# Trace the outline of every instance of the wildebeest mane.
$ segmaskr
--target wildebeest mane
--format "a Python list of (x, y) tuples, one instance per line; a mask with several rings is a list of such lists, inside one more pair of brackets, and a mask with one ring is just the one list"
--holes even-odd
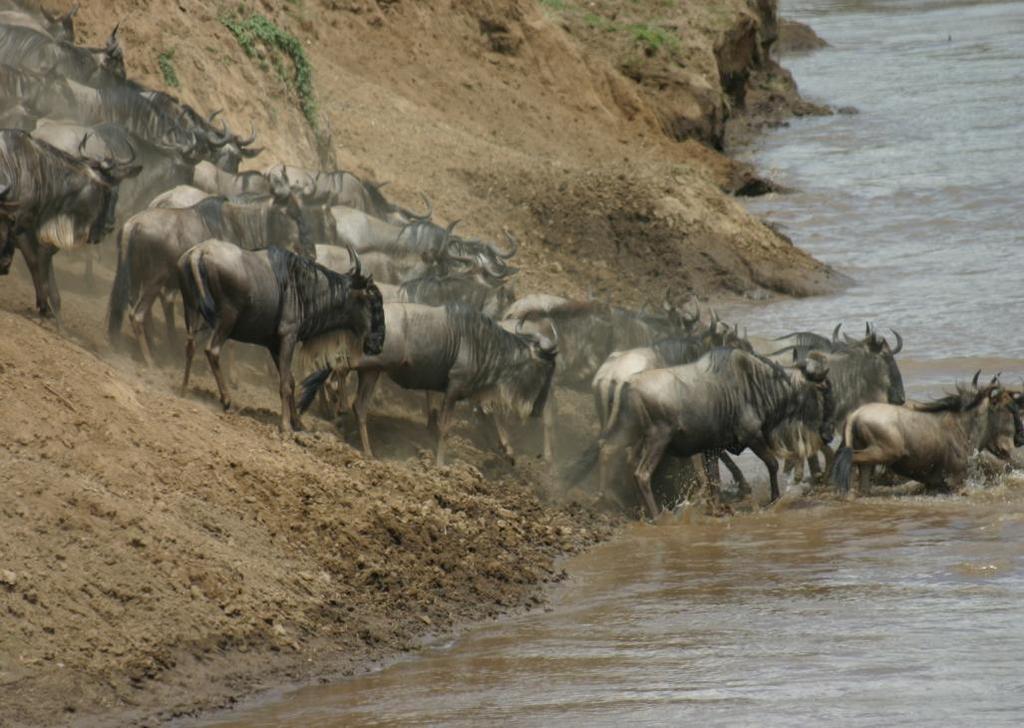
[[(266, 250), (283, 299), (285, 294), (293, 297), (299, 311), (299, 327), (298, 337), (301, 342), (347, 325), (352, 315), (350, 300), (354, 280), (352, 275), (336, 273), (308, 259), (281, 249), (272, 247)], [(371, 305), (371, 329), (364, 345), (365, 353), (378, 353), (384, 337), (383, 303), (379, 291), (372, 285), (365, 289)]]
[(925, 403), (915, 404), (913, 408), (917, 411), (938, 413), (943, 412), (949, 412), (956, 413), (968, 411), (980, 405), (988, 396), (989, 388), (978, 389), (967, 385), (956, 385), (956, 391), (944, 396)]
[(674, 337), (655, 341), (651, 346), (657, 356), (668, 366), (674, 366), (687, 363), (695, 360), (705, 351), (700, 341), (691, 337)]

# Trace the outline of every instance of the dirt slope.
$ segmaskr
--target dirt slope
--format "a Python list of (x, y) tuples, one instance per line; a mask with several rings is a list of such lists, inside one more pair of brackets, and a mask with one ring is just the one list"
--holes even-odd
[[(454, 442), (459, 465), (437, 470), (419, 453), (430, 444), (415, 408), (387, 398), (374, 425), (375, 438), (390, 446), (388, 462), (366, 462), (323, 422), (306, 420), (322, 432), (287, 441), (273, 429), (278, 405), (261, 365), (250, 369), (237, 396), (242, 414), (220, 414), (205, 367), (199, 366), (198, 393), (183, 399), (176, 393), (177, 365), (150, 373), (106, 344), (103, 318), (111, 271), (101, 266), (99, 288), (84, 290), (77, 261), (62, 253), (58, 272), (65, 301), (65, 336), (31, 319), (32, 292), (21, 263), (0, 285), (0, 414), (4, 491), (0, 519), (0, 724), (112, 723), (218, 705), (258, 687), (349, 669), (415, 644), (421, 635), (534, 602), (538, 585), (559, 577), (553, 559), (608, 533), (607, 522), (577, 508), (545, 505), (549, 476), (528, 457), (513, 468), (497, 460), (465, 411)], [(255, 9), (300, 39), (313, 67), (315, 91), (340, 166), (393, 182), (390, 193), (413, 207), (426, 191), (442, 219), (463, 218), (466, 231), (495, 238), (506, 225), (523, 240), (520, 290), (606, 295), (635, 305), (667, 288), (674, 294), (762, 296), (769, 292), (812, 293), (835, 284), (834, 274), (749, 215), (724, 191), (758, 185), (753, 173), (708, 147), (727, 143), (731, 129), (758, 123), (759, 98), (773, 113), (808, 112), (766, 52), (776, 33), (771, 2), (631, 3), (512, 0), (308, 0), (263, 2), (244, 4), (243, 18)], [(131, 76), (165, 88), (159, 58), (172, 65), (182, 97), (204, 110), (223, 108), (236, 129), (254, 123), (267, 150), (256, 167), (284, 160), (315, 166), (318, 142), (270, 56), (248, 58), (222, 21), (240, 5), (206, 0), (84, 0), (78, 27), (85, 42), (99, 42), (119, 21)], [(573, 418), (584, 438), (589, 404)], [(669, 30), (677, 40), (651, 41)]]

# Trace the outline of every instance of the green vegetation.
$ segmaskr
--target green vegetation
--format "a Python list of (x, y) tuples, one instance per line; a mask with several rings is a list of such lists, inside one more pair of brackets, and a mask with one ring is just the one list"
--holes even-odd
[[(267, 63), (274, 68), (281, 80), (294, 90), (298, 97), (301, 110), (310, 127), (315, 130), (318, 124), (317, 103), (313, 84), (312, 69), (301, 43), (295, 36), (279, 27), (260, 13), (253, 13), (243, 19), (244, 9), (240, 8), (236, 15), (227, 14), (221, 17), (222, 24), (233, 34), (248, 57), (260, 59), (261, 68), (268, 69)], [(290, 58), (294, 71), (288, 74), (282, 57)]]
[(541, 4), (553, 10), (561, 11), (566, 9), (566, 4), (565, 0), (540, 0)]
[(630, 32), (634, 39), (643, 46), (649, 55), (655, 54), (663, 47), (667, 47), (669, 51), (676, 52), (679, 48), (679, 40), (674, 34), (662, 28), (643, 24), (632, 24), (624, 28)]
[(159, 68), (165, 83), (169, 87), (178, 88), (180, 83), (173, 65), (173, 61), (175, 50), (171, 49), (160, 53), (157, 59)]

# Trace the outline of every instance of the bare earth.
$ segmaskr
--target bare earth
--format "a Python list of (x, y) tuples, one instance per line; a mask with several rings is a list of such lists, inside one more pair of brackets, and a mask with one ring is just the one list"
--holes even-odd
[[(206, 367), (199, 361), (196, 391), (183, 398), (177, 392), (180, 353), (154, 372), (106, 343), (104, 315), (111, 270), (103, 264), (95, 290), (85, 288), (75, 255), (58, 259), (67, 328), (63, 335), (31, 316), (32, 290), (21, 262), (0, 286), (0, 418), (5, 496), (0, 511), (0, 725), (149, 722), (226, 704), (261, 688), (352, 672), (468, 622), (541, 603), (541, 586), (561, 578), (556, 559), (608, 536), (616, 523), (560, 498), (529, 431), (520, 433), (521, 458), (514, 467), (499, 460), (465, 407), (449, 468), (435, 468), (418, 399), (384, 396), (373, 426), (388, 459), (367, 462), (326, 422), (307, 415), (311, 432), (292, 439), (279, 436), (274, 423), (278, 404), (259, 352), (242, 368), (238, 413), (220, 413)], [(330, 123), (339, 165), (378, 180), (393, 180), (388, 193), (415, 208), (420, 190), (430, 195), (440, 220), (463, 218), (466, 232), (497, 239), (504, 225), (521, 237), (519, 291), (606, 296), (634, 306), (661, 297), (804, 295), (830, 290), (841, 278), (752, 217), (728, 194), (757, 182), (755, 173), (712, 150), (791, 113), (823, 112), (799, 99), (790, 78), (763, 51), (775, 33), (774, 3), (705, 2), (669, 11), (663, 2), (611, 3), (540, 3), (524, 0), (419, 1), (307, 0), (259, 3), (260, 11), (301, 38), (313, 65), (320, 106)], [(97, 42), (120, 20), (130, 75), (163, 89), (156, 56), (171, 49), (183, 99), (204, 110), (223, 109), (235, 129), (254, 123), (266, 150), (255, 167), (283, 161), (316, 166), (315, 141), (292, 95), (272, 70), (247, 57), (217, 18), (224, 7), (210, 0), (86, 0), (78, 24), (84, 42)], [(579, 438), (587, 437), (589, 403), (571, 401), (566, 408)], [(676, 39), (653, 48), (633, 28), (656, 28)]]

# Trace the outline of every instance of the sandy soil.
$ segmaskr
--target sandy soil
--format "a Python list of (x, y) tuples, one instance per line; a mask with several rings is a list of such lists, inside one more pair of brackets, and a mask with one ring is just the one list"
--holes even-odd
[[(538, 605), (544, 584), (560, 579), (556, 559), (609, 535), (615, 523), (560, 498), (526, 431), (522, 457), (513, 468), (495, 456), (466, 409), (455, 437), (455, 466), (437, 469), (424, 452), (430, 445), (416, 402), (385, 396), (372, 427), (388, 458), (367, 462), (327, 423), (308, 416), (312, 432), (292, 440), (275, 432), (276, 400), (259, 353), (242, 369), (238, 413), (219, 412), (211, 379), (200, 362), (195, 392), (179, 397), (177, 362), (151, 372), (105, 342), (104, 309), (111, 271), (101, 266), (96, 290), (84, 289), (79, 261), (62, 253), (59, 267), (66, 331), (33, 320), (31, 288), (21, 262), (0, 287), (0, 417), (5, 497), (0, 509), (0, 725), (148, 722), (224, 704), (260, 688), (351, 671), (475, 619)], [(316, 91), (339, 165), (391, 184), (390, 195), (416, 208), (420, 190), (430, 195), (441, 220), (462, 218), (466, 231), (495, 238), (506, 225), (523, 240), (519, 290), (610, 296), (633, 305), (662, 295), (745, 296), (816, 293), (837, 285), (841, 278), (748, 214), (727, 192), (763, 190), (755, 173), (714, 150), (787, 113), (814, 113), (767, 53), (777, 31), (772, 1), (689, 3), (666, 18), (664, 2), (588, 3), (517, 0), (315, 0), (264, 2), (257, 7), (301, 39), (314, 67)], [(315, 166), (317, 144), (292, 94), (270, 67), (246, 56), (218, 18), (230, 5), (207, 0), (84, 0), (78, 27), (84, 41), (97, 42), (120, 20), (130, 75), (162, 88), (157, 56), (171, 50), (182, 97), (206, 111), (224, 107), (234, 128), (254, 123), (267, 150), (254, 167), (285, 160)], [(587, 398), (568, 396), (566, 440), (585, 440), (591, 427)], [(651, 49), (650, 30), (675, 37)]]

